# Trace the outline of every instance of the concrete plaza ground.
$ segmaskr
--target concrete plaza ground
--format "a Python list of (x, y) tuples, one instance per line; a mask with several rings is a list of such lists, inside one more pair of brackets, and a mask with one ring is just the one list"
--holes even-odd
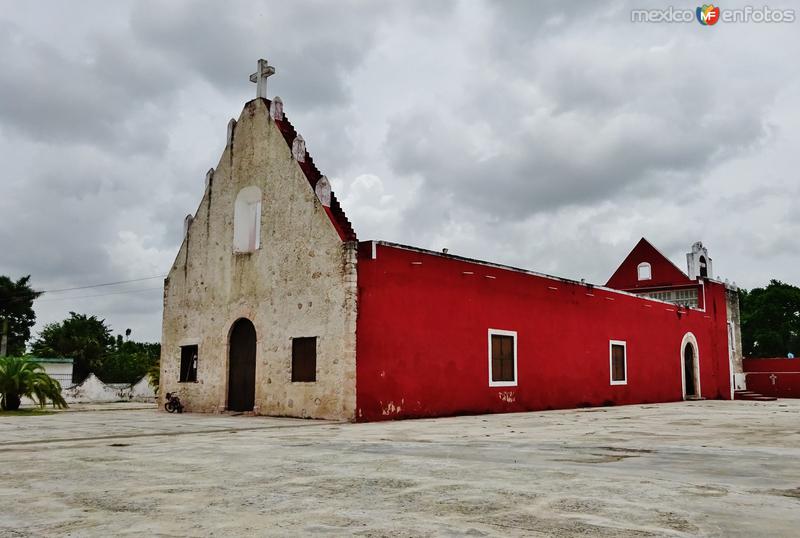
[(167, 414), (148, 409), (88, 410), (47, 415), (0, 417), (0, 536), (264, 536), (350, 535), (379, 536), (800, 536), (800, 399), (773, 402), (699, 402), (364, 424), (348, 424), (275, 418)]

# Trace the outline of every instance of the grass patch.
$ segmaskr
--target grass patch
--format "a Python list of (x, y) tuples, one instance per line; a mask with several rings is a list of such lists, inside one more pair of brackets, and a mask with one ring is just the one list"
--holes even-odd
[(28, 416), (49, 415), (54, 413), (55, 411), (46, 408), (42, 409), (43, 408), (27, 408), (21, 409), (14, 411), (6, 411), (0, 410), (0, 417), (13, 416)]

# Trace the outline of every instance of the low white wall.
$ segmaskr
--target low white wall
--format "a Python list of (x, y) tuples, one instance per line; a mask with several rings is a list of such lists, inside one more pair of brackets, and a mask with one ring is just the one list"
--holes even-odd
[[(150, 402), (155, 402), (155, 393), (146, 375), (133, 385), (121, 384), (107, 384), (103, 382), (92, 373), (82, 383), (62, 389), (62, 395), (68, 404), (77, 403), (107, 403), (123, 401)], [(35, 405), (32, 400), (23, 397), (22, 404), (27, 406)]]
[(92, 373), (84, 382), (61, 391), (67, 403), (93, 403), (127, 401), (140, 401), (147, 402), (155, 400), (155, 393), (146, 375), (133, 385), (121, 384), (107, 384), (103, 382)]
[(94, 374), (90, 374), (88, 378), (81, 383), (61, 391), (67, 403), (113, 402), (120, 400), (127, 400), (121, 390), (115, 388), (104, 383), (98, 378)]
[(134, 401), (145, 401), (149, 402), (154, 401), (156, 396), (154, 389), (150, 383), (147, 374), (138, 382), (130, 387), (130, 398)]

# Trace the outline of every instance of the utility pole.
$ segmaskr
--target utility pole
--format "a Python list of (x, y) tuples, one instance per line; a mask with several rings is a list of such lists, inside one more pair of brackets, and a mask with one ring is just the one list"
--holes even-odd
[(3, 318), (3, 326), (2, 337), (0, 337), (0, 356), (7, 356), (7, 351), (8, 329), (8, 318)]

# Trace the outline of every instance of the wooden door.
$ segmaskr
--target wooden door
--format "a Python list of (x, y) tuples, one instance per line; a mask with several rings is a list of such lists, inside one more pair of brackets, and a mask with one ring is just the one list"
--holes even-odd
[(229, 358), (228, 395), (227, 409), (233, 411), (252, 411), (254, 406), (256, 357), (256, 333), (255, 328), (249, 320), (243, 318), (236, 321), (233, 326), (230, 335)]
[(694, 350), (691, 344), (686, 344), (684, 352), (684, 370), (685, 392), (686, 396), (696, 396), (694, 357)]

